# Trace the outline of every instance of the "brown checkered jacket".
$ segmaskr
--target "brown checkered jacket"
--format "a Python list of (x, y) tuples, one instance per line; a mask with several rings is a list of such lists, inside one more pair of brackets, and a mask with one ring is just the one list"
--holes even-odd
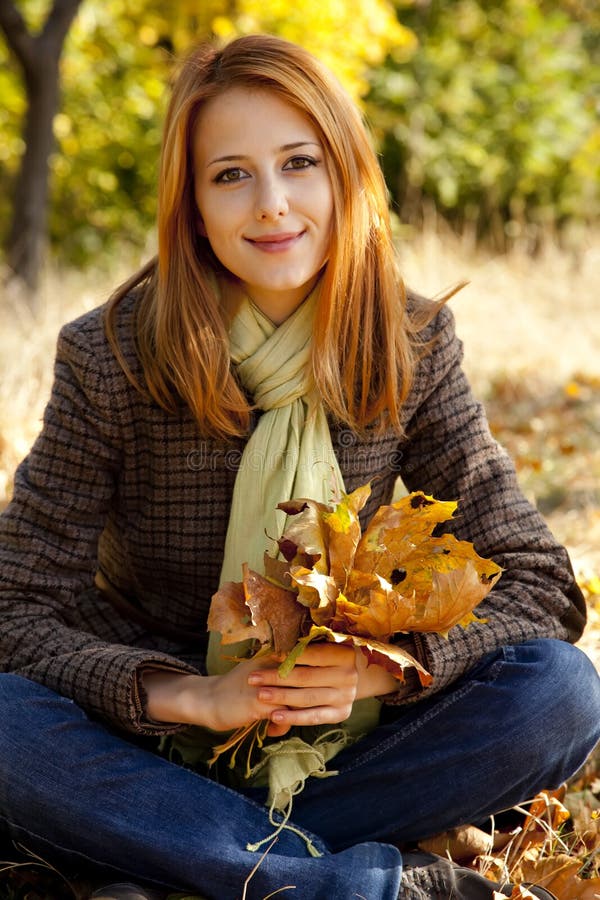
[[(135, 676), (143, 666), (164, 667), (181, 671), (202, 671), (207, 610), (219, 576), (232, 489), (244, 441), (202, 440), (185, 404), (170, 415), (131, 387), (106, 341), (100, 307), (64, 327), (59, 337), (54, 383), (41, 434), (16, 473), (14, 498), (0, 520), (0, 670), (21, 674), (75, 700), (82, 708), (128, 731), (156, 734), (178, 729), (145, 720)], [(433, 351), (420, 362), (412, 392), (404, 408), (405, 438), (390, 433), (362, 440), (345, 428), (332, 426), (332, 439), (348, 491), (372, 478), (373, 493), (363, 515), (363, 525), (381, 504), (389, 501), (398, 475), (409, 490), (422, 490), (441, 499), (460, 499), (460, 508), (451, 530), (458, 538), (472, 540), (480, 555), (493, 557), (506, 571), (479, 610), (488, 623), (453, 628), (448, 641), (437, 635), (415, 635), (415, 649), (434, 677), (432, 691), (445, 687), (488, 651), (537, 636), (576, 640), (584, 626), (585, 606), (573, 578), (566, 552), (557, 544), (534, 508), (521, 496), (508, 455), (492, 439), (480, 404), (474, 400), (460, 367), (461, 345), (454, 333), (452, 314), (444, 307), (423, 335), (438, 335)], [(134, 350), (131, 325), (134, 300), (128, 297), (120, 306), (118, 329), (127, 360), (138, 377), (142, 374)], [(99, 566), (111, 583), (131, 600), (134, 614), (119, 612), (93, 584)]]

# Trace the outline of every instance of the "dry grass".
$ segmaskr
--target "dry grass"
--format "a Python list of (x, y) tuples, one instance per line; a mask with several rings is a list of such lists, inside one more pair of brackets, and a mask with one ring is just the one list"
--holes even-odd
[[(498, 258), (476, 249), (468, 236), (459, 239), (430, 228), (422, 234), (401, 239), (401, 256), (406, 279), (416, 290), (432, 296), (464, 278), (471, 283), (451, 301), (465, 345), (465, 367), (477, 394), (484, 400), (493, 430), (515, 458), (522, 488), (539, 505), (557, 536), (568, 546), (589, 605), (590, 624), (581, 644), (600, 668), (600, 318), (596, 288), (600, 259), (600, 234), (591, 235), (576, 257), (562, 252), (550, 239), (535, 259), (517, 250)], [(18, 296), (0, 295), (0, 508), (10, 495), (13, 470), (39, 431), (43, 409), (50, 389), (54, 346), (60, 324), (105, 300), (113, 286), (132, 269), (122, 264), (113, 276), (71, 273), (48, 278), (35, 313), (29, 310)], [(565, 823), (548, 822), (537, 850), (517, 836), (499, 862), (483, 862), (483, 866), (513, 866), (513, 875), (547, 865), (569, 875), (552, 886), (560, 900), (600, 897), (598, 878), (597, 852), (600, 847), (600, 782), (597, 757), (570, 788), (565, 801), (574, 815)], [(48, 888), (48, 875), (15, 869), (9, 883), (0, 884), (0, 900), (86, 895), (55, 882)], [(577, 881), (582, 873), (588, 881)]]

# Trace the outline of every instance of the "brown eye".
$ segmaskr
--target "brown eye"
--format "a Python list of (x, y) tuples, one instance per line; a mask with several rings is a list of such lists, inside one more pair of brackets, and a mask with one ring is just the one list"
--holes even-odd
[(246, 176), (242, 169), (238, 168), (229, 168), (219, 173), (214, 179), (215, 183), (234, 183), (239, 181), (248, 176)]
[(308, 168), (317, 165), (317, 161), (315, 159), (305, 156), (296, 156), (291, 159), (285, 164), (284, 169), (299, 170)]

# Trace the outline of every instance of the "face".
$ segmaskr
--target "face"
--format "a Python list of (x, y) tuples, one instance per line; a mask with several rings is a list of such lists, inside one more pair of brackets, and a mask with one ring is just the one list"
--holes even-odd
[(208, 102), (201, 111), (196, 127), (193, 148), (196, 204), (201, 218), (200, 229), (207, 238), (217, 258), (235, 278), (235, 282), (276, 324), (285, 320), (309, 293), (328, 257), (333, 209), (332, 190), (321, 139), (309, 119), (271, 91), (232, 88)]

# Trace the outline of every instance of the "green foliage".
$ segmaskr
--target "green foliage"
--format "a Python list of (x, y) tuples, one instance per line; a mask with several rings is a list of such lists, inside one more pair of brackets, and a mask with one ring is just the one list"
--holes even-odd
[(156, 210), (156, 172), (160, 142), (160, 121), (163, 111), (168, 53), (155, 43), (155, 32), (147, 22), (142, 28), (126, 15), (121, 0), (104, 5), (84, 3), (69, 38), (62, 64), (63, 105), (53, 124), (58, 148), (51, 161), (52, 195), (50, 230), (52, 243), (60, 247), (61, 255), (75, 264), (82, 264), (115, 242), (142, 245)]
[(435, 0), (399, 10), (403, 22), (415, 31), (421, 46), (410, 60), (402, 63), (391, 60), (373, 74), (369, 106), (380, 137), (387, 182), (404, 218), (418, 220), (423, 199), (431, 197), (447, 218), (458, 224), (474, 220), (481, 233), (495, 228), (500, 240), (550, 224), (559, 225), (568, 220), (590, 221), (598, 211), (600, 198), (600, 129), (597, 114), (600, 67), (598, 57), (599, 26), (583, 4), (511, 0), (457, 0), (453, 4)]

